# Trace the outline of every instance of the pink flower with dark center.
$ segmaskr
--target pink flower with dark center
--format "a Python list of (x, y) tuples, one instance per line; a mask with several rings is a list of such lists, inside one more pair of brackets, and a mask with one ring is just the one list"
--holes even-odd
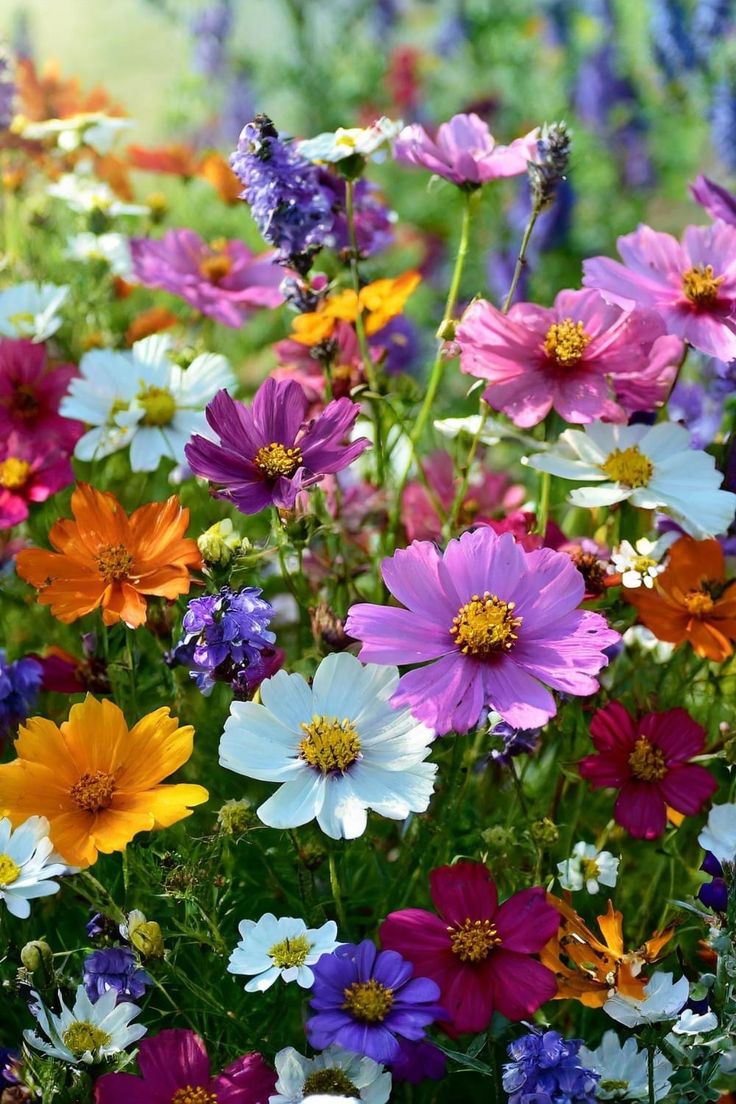
[(599, 289), (605, 300), (628, 309), (634, 306), (655, 310), (661, 315), (668, 332), (690, 343), (695, 349), (726, 362), (736, 358), (736, 227), (719, 221), (710, 226), (690, 226), (685, 229), (681, 244), (672, 236), (642, 225), (633, 233), (619, 238), (617, 244), (623, 263), (601, 256), (584, 261), (584, 286)]
[(635, 838), (653, 839), (663, 834), (666, 826), (668, 806), (685, 816), (697, 814), (719, 786), (708, 769), (689, 761), (705, 749), (705, 732), (684, 709), (679, 708), (663, 712), (650, 712), (639, 718), (632, 717), (620, 703), (612, 702), (595, 713), (590, 726), (591, 737), (598, 754), (585, 757), (579, 764), (580, 774), (595, 788), (614, 788), (620, 791), (614, 809), (614, 819)]
[(166, 1029), (153, 1037), (144, 1039), (140, 1044), (137, 1061), (141, 1076), (123, 1072), (107, 1073), (97, 1080), (94, 1091), (96, 1104), (197, 1104), (266, 1104), (274, 1091), (276, 1076), (265, 1064), (259, 1053), (250, 1053), (239, 1058), (217, 1076), (211, 1076), (209, 1060), (204, 1042), (195, 1032), (187, 1029)]
[(0, 439), (4, 439), (12, 433), (33, 445), (39, 442), (47, 444), (51, 439), (70, 452), (84, 431), (84, 427), (80, 422), (60, 416), (58, 412), (60, 402), (77, 370), (70, 364), (49, 365), (44, 345), (26, 340), (0, 339)]
[(135, 276), (144, 286), (164, 289), (178, 296), (204, 314), (226, 326), (238, 329), (256, 307), (277, 307), (284, 301), (279, 286), (284, 276), (283, 269), (273, 262), (273, 253), (253, 254), (242, 241), (218, 239), (208, 244), (192, 229), (171, 229), (159, 240), (132, 237), (130, 244)]
[(396, 160), (422, 167), (461, 186), (470, 185), (479, 186), (492, 180), (526, 173), (528, 162), (536, 159), (538, 128), (515, 140), (508, 146), (497, 145), (486, 124), (477, 114), (456, 114), (450, 121), (439, 126), (434, 141), (420, 124), (413, 124), (403, 129), (394, 145), (394, 156)]
[(577, 609), (584, 596), (584, 579), (568, 555), (543, 548), (527, 553), (509, 533), (499, 535), (485, 526), (449, 542), (443, 554), (432, 542), (415, 542), (383, 561), (382, 572), (388, 589), (405, 608), (360, 603), (351, 607), (344, 630), (362, 643), (360, 658), (365, 662), (392, 665), (425, 664), (401, 676), (392, 704), (408, 707), (416, 718), (443, 735), (451, 730), (464, 733), (474, 726), (487, 706), (494, 709), (512, 726), (527, 729), (544, 725), (557, 710), (548, 686), (572, 695), (590, 695), (599, 688), (595, 677), (608, 660), (604, 650), (621, 639), (600, 614)]
[(62, 488), (74, 482), (74, 473), (67, 453), (52, 442), (45, 445), (40, 441), (33, 445), (12, 432), (9, 437), (0, 440), (0, 529), (10, 528), (25, 520), (29, 514), (29, 503), (41, 503)]
[(540, 886), (518, 892), (499, 906), (496, 885), (487, 868), (479, 862), (462, 861), (438, 868), (430, 873), (430, 892), (438, 915), (415, 907), (391, 913), (379, 928), (382, 945), (397, 952), (414, 964), (416, 973), (434, 980), (440, 986), (440, 1002), (450, 1014), (449, 1023), (443, 1025), (452, 1034), (485, 1031), (495, 1011), (515, 1021), (532, 1016), (542, 1004), (557, 994), (556, 975), (533, 957), (555, 935), (561, 919), (556, 909), (547, 903), (545, 890)]
[(666, 400), (684, 352), (682, 341), (666, 334), (664, 322), (654, 310), (627, 310), (608, 304), (596, 290), (561, 291), (551, 309), (528, 303), (514, 304), (506, 316), (487, 301), (479, 300), (470, 307), (457, 330), (456, 339), (460, 347), (462, 372), (490, 381), (482, 397), (495, 409), (503, 411), (520, 427), (536, 426), (553, 408), (569, 423), (588, 423), (597, 418), (625, 422), (629, 413), (654, 410)]

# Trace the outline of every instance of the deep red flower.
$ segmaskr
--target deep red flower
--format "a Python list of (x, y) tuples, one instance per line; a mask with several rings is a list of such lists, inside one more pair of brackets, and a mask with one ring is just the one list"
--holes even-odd
[(653, 839), (661, 835), (666, 827), (668, 806), (685, 815), (697, 814), (717, 788), (717, 782), (707, 769), (688, 760), (705, 750), (705, 732), (683, 708), (648, 713), (639, 718), (632, 717), (620, 703), (614, 701), (594, 714), (590, 727), (591, 738), (598, 754), (585, 757), (579, 764), (580, 773), (595, 788), (614, 788), (620, 791), (614, 809), (614, 819), (635, 838)]
[(443, 1026), (452, 1034), (485, 1031), (495, 1010), (516, 1022), (534, 1014), (542, 1004), (557, 994), (556, 976), (533, 957), (552, 938), (560, 922), (559, 912), (547, 903), (544, 888), (536, 887), (520, 891), (499, 906), (496, 884), (484, 864), (462, 860), (454, 865), (437, 868), (430, 873), (430, 894), (439, 915), (418, 908), (391, 913), (380, 927), (382, 946), (398, 951), (415, 966), (416, 973), (434, 980), (441, 988), (440, 1002), (450, 1013), (451, 1021)]

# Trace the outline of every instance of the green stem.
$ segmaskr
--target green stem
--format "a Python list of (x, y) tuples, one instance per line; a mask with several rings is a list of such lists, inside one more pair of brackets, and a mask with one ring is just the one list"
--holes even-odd
[(125, 629), (126, 639), (126, 654), (129, 673), (132, 723), (136, 723), (139, 718), (138, 713), (137, 687), (136, 680), (136, 667), (134, 651), (133, 638), (135, 630), (130, 628), (126, 625)]
[(527, 251), (536, 222), (540, 212), (538, 208), (534, 208), (531, 213), (529, 221), (525, 229), (516, 262), (511, 284), (508, 292), (501, 309), (503, 314), (506, 314), (510, 308), (523, 270), (527, 263), (526, 258)]
[(330, 849), (328, 857), (329, 874), (331, 890), (341, 935), (346, 934), (348, 929), (347, 922), (338, 875), (334, 849)]
[(541, 472), (539, 483), (539, 498), (537, 508), (537, 514), (536, 531), (543, 536), (546, 531), (549, 513), (551, 481), (551, 475), (547, 472)]
[(650, 1043), (647, 1049), (648, 1090), (648, 1098), (649, 1104), (656, 1104), (654, 1077), (654, 1064), (655, 1050), (654, 1045)]

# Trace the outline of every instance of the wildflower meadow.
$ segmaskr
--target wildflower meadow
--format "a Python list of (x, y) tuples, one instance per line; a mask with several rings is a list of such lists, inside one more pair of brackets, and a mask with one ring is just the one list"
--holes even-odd
[[(725, 0), (124, 0), (131, 37), (108, 41), (118, 4), (0, 4), (0, 1104), (476, 1104), (704, 1104), (736, 1100), (736, 3)], [(89, 41), (83, 75), (46, 51), (48, 21)], [(151, 41), (172, 67), (145, 68)]]

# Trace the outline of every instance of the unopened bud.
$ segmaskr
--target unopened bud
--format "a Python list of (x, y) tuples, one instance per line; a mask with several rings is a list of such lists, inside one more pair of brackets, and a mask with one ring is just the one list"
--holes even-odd
[(559, 831), (557, 827), (550, 818), (545, 817), (533, 822), (530, 826), (530, 833), (533, 839), (539, 844), (547, 846), (551, 846), (559, 840)]
[(46, 989), (53, 985), (55, 976), (52, 951), (47, 942), (39, 940), (35, 940), (25, 944), (20, 953), (21, 962), (32, 977), (34, 985), (41, 989)]

